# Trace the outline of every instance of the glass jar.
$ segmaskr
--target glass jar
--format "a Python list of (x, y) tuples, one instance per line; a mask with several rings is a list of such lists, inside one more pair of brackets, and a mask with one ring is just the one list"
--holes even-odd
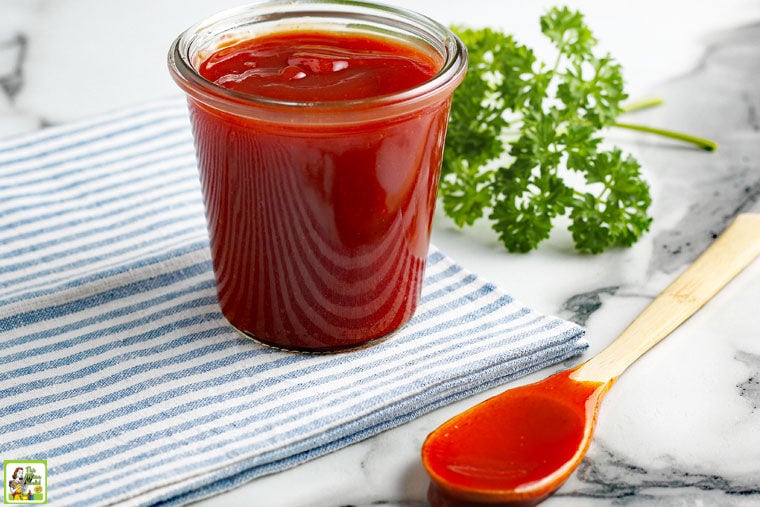
[[(433, 20), (407, 10), (362, 2), (337, 0), (268, 1), (222, 12), (188, 29), (177, 38), (169, 52), (170, 73), (187, 95), (208, 224), (212, 257), (221, 311), (233, 326), (251, 338), (278, 348), (306, 351), (332, 351), (356, 347), (385, 336), (403, 326), (411, 318), (420, 298), (451, 98), (467, 69), (467, 50), (452, 32)], [(372, 37), (399, 44), (436, 61), (439, 70), (421, 84), (391, 93), (343, 100), (295, 100), (254, 95), (226, 88), (203, 77), (198, 69), (214, 52), (242, 41), (287, 32)]]

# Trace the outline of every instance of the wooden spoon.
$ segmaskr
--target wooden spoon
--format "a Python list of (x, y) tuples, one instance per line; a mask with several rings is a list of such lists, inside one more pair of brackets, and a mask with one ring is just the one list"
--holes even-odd
[(578, 367), (555, 374), (540, 382), (512, 389), (485, 401), (446, 422), (429, 435), (422, 447), (422, 462), (431, 478), (428, 498), (432, 507), (466, 507), (504, 505), (533, 505), (539, 503), (560, 487), (583, 459), (592, 437), (600, 404), (606, 392), (620, 375), (637, 359), (679, 326), (760, 254), (760, 214), (742, 214), (692, 265), (669, 286), (603, 351)]

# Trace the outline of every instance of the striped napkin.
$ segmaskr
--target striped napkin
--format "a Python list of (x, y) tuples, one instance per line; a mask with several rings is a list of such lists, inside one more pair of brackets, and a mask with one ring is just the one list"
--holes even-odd
[(440, 406), (582, 352), (587, 345), (581, 327), (534, 311), (462, 268), (433, 246), (429, 255), (421, 305), (408, 326), (374, 347), (332, 355), (293, 354), (259, 346), (233, 331), (218, 310), (189, 122), (183, 100), (171, 99), (0, 142), (0, 455), (5, 459), (47, 459), (49, 502), (55, 505), (179, 505), (223, 491), (258, 476), (282, 470), (381, 432)]

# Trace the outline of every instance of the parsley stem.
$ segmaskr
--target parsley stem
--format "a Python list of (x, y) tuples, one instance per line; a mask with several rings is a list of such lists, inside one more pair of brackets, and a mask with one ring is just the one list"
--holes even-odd
[(627, 123), (615, 122), (613, 126), (620, 128), (655, 134), (661, 136), (678, 140), (693, 144), (702, 149), (709, 151), (713, 151), (717, 150), (718, 146), (715, 142), (707, 139), (683, 133), (652, 127)]
[(628, 113), (661, 105), (664, 102), (662, 98), (658, 97), (652, 97), (632, 102), (623, 106), (622, 109), (622, 114)]

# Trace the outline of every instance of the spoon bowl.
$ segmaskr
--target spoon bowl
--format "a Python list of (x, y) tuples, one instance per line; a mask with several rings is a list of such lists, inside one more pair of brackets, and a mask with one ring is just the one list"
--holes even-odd
[(522, 506), (539, 504), (561, 486), (582, 461), (591, 442), (600, 406), (604, 396), (615, 381), (632, 363), (686, 320), (760, 254), (760, 214), (742, 214), (696, 261), (667, 288), (601, 353), (575, 368), (557, 373), (539, 382), (515, 388), (487, 400), (445, 422), (428, 436), (422, 447), (422, 462), (431, 479), (428, 498), (432, 507)]
[(550, 495), (555, 490), (555, 484), (564, 482), (583, 457), (590, 443), (595, 426), (597, 409), (612, 382), (575, 381), (572, 377), (573, 369), (553, 375), (539, 382), (509, 390), (447, 421), (431, 434), (423, 447), (422, 461), (432, 479), (430, 495), (438, 499), (432, 505), (448, 505), (441, 500), (451, 496), (461, 501), (455, 505), (493, 505), (494, 501), (509, 505), (532, 505)]

